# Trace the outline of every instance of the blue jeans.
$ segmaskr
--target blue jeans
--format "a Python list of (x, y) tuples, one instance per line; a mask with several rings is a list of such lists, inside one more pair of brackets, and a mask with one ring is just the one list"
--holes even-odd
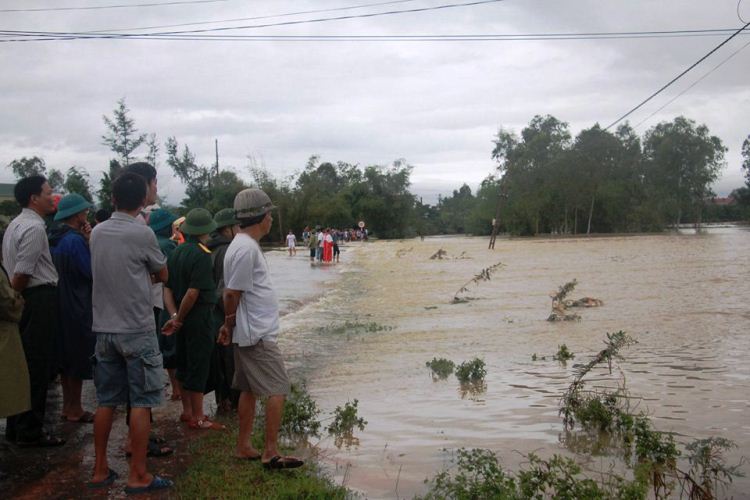
[(142, 333), (97, 333), (95, 353), (94, 381), (99, 406), (114, 407), (129, 403), (132, 408), (152, 408), (162, 404), (164, 381), (164, 373), (162, 359), (156, 335), (152, 331)]

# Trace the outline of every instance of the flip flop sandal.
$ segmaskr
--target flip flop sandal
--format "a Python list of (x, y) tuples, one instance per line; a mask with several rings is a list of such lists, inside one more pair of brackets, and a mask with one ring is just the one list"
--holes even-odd
[(209, 430), (209, 429), (216, 430), (225, 430), (226, 428), (225, 426), (219, 423), (211, 421), (208, 418), (189, 423), (189, 427), (192, 429)]
[(267, 462), (262, 463), (264, 468), (269, 470), (274, 469), (288, 469), (301, 467), (304, 463), (304, 461), (297, 459), (293, 457), (282, 457), (277, 455), (273, 457)]
[(111, 486), (114, 482), (119, 476), (113, 469), (109, 469), (108, 476), (104, 480), (97, 482), (88, 482), (86, 486), (90, 489), (97, 489), (106, 487)]
[(161, 477), (155, 474), (152, 481), (148, 486), (136, 487), (126, 486), (124, 490), (126, 494), (131, 495), (146, 493), (159, 490), (173, 487), (174, 485), (173, 481)]
[(93, 423), (95, 416), (92, 412), (86, 411), (82, 415), (76, 419), (72, 420), (68, 419), (68, 417), (64, 415), (61, 415), (61, 420), (65, 422), (76, 423)]

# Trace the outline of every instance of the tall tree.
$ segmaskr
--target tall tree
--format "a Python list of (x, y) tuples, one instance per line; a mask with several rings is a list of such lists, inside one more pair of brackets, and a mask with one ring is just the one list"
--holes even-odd
[(34, 175), (40, 175), (47, 176), (47, 170), (45, 161), (42, 158), (35, 156), (29, 158), (25, 157), (13, 160), (7, 165), (13, 172), (17, 179), (28, 177)]
[(91, 193), (91, 189), (88, 172), (75, 166), (71, 166), (67, 171), (64, 183), (64, 188), (67, 193), (76, 193), (82, 196), (91, 203), (93, 199)]
[(183, 206), (189, 209), (199, 207), (206, 207), (211, 197), (211, 191), (212, 169), (197, 164), (195, 160), (195, 155), (192, 153), (187, 145), (183, 145), (182, 153), (179, 152), (179, 145), (174, 137), (168, 137), (165, 147), (167, 154), (167, 163), (173, 170), (176, 176), (186, 184), (186, 197), (183, 201)]
[(750, 135), (743, 141), (741, 153), (743, 158), (742, 169), (746, 180), (746, 184), (750, 189)]
[(110, 211), (113, 211), (114, 207), (112, 203), (112, 184), (115, 178), (120, 174), (122, 167), (118, 161), (112, 158), (109, 163), (108, 170), (103, 176), (100, 182), (100, 187), (97, 193), (100, 208)]
[(146, 155), (146, 161), (156, 168), (158, 168), (158, 160), (159, 146), (156, 134), (152, 133), (148, 135), (148, 138), (146, 144), (148, 151)]
[(689, 208), (696, 212), (696, 223), (700, 225), (702, 212), (706, 199), (712, 195), (711, 186), (717, 179), (723, 166), (726, 148), (718, 137), (710, 135), (709, 129), (704, 125), (696, 125), (695, 121), (680, 116), (669, 122), (661, 122), (646, 133), (644, 144), (644, 155), (649, 164), (653, 183), (659, 187), (662, 195), (670, 200), (674, 224), (679, 225), (685, 210)]
[(133, 158), (133, 152), (146, 141), (146, 134), (139, 134), (135, 126), (135, 121), (128, 116), (129, 110), (126, 105), (124, 97), (117, 101), (117, 106), (113, 111), (113, 117), (102, 116), (108, 132), (102, 136), (103, 144), (108, 146), (115, 155), (116, 153), (119, 164), (123, 166), (128, 166)]

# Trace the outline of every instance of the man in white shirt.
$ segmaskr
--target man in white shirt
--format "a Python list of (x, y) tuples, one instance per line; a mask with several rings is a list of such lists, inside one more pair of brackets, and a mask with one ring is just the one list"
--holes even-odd
[[(232, 387), (241, 391), (238, 409), (240, 427), (235, 456), (249, 460), (261, 460), (266, 469), (282, 469), (300, 467), (304, 462), (294, 457), (282, 456), (278, 448), (278, 433), (280, 428), (285, 397), (289, 393), (290, 385), (281, 353), (276, 342), (279, 331), (279, 316), (278, 301), (270, 279), (268, 264), (258, 243), (270, 230), (272, 222), (271, 210), (275, 208), (267, 194), (258, 189), (245, 189), (235, 197), (234, 208), (240, 229), (227, 250), (224, 259), (224, 304), (225, 320), (220, 330), (218, 342), (224, 345), (236, 344), (234, 350), (235, 372)], [(251, 440), (257, 397), (267, 397), (265, 446), (262, 454), (252, 446)]]

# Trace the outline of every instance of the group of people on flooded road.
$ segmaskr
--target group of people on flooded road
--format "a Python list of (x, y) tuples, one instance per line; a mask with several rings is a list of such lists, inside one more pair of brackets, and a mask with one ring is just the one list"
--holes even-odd
[[(215, 390), (219, 410), (238, 412), (239, 434), (233, 454), (239, 459), (260, 460), (266, 469), (299, 468), (303, 461), (280, 453), (277, 441), (284, 401), (291, 388), (277, 340), (280, 328), (278, 302), (259, 241), (270, 231), (275, 207), (265, 191), (245, 188), (236, 195), (233, 205), (213, 214), (202, 208), (193, 209), (181, 220), (165, 209), (154, 207), (157, 200), (156, 168), (146, 162), (130, 164), (112, 183), (113, 214), (98, 214), (94, 227), (88, 223), (92, 204), (77, 193), (67, 194), (56, 205), (51, 187), (43, 176), (30, 176), (16, 183), (14, 194), (23, 211), (11, 221), (3, 237), (0, 282), (0, 417), (7, 417), (6, 440), (22, 447), (63, 446), (66, 440), (44, 430), (48, 385), (60, 374), (63, 398), (61, 419), (94, 426), (95, 467), (88, 488), (108, 488), (119, 476), (108, 464), (108, 441), (117, 406), (124, 406), (129, 430), (125, 451), (131, 457), (125, 490), (129, 495), (172, 487), (172, 480), (148, 472), (145, 457), (169, 455), (173, 449), (151, 434), (152, 409), (163, 404), (166, 372), (171, 380), (172, 399), (182, 401), (181, 421), (193, 430), (224, 430), (224, 426), (205, 415), (203, 395)], [(266, 398), (266, 434), (264, 450), (255, 450), (250, 441), (258, 398)], [(93, 414), (81, 404), (82, 381), (93, 378), (98, 406)]]
[(344, 241), (344, 232), (335, 229), (327, 228), (323, 229), (319, 226), (316, 226), (314, 231), (310, 231), (307, 227), (303, 233), (303, 239), (310, 252), (310, 261), (312, 264), (319, 263), (331, 263), (340, 261), (340, 250), (339, 243)]

